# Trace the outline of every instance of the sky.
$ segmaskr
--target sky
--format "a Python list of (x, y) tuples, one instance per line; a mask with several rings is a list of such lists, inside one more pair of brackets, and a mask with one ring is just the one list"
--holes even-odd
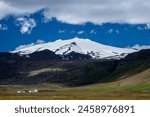
[(103, 44), (121, 47), (133, 46), (137, 44), (142, 45), (150, 45), (150, 13), (146, 11), (150, 11), (150, 0), (0, 0), (0, 51), (9, 51), (14, 49), (18, 46), (43, 41), (47, 42), (51, 41), (55, 41), (57, 39), (67, 39), (77, 37), (84, 38), (88, 38), (92, 40)]
[(1, 18), (5, 16), (5, 15), (12, 14), (18, 15), (26, 13), (32, 13), (44, 8), (47, 8), (47, 11), (45, 12), (45, 16), (51, 18), (51, 17), (55, 17), (59, 20), (70, 23), (75, 23), (75, 24), (87, 22), (99, 23), (108, 22), (119, 22), (123, 21), (131, 23), (149, 23), (150, 16), (149, 12), (145, 12), (150, 10), (150, 1), (148, 0), (0, 0), (0, 16)]

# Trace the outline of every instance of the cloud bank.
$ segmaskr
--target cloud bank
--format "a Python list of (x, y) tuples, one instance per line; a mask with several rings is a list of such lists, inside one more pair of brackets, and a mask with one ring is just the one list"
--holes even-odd
[(0, 18), (2, 18), (7, 15), (11, 14), (18, 15), (23, 14), (36, 12), (36, 11), (44, 8), (48, 8), (47, 9), (44, 14), (47, 18), (51, 19), (52, 17), (56, 17), (58, 20), (69, 23), (76, 24), (88, 22), (92, 22), (97, 24), (107, 22), (117, 22), (138, 23), (150, 23), (150, 13), (147, 11), (150, 11), (150, 0), (0, 0)]

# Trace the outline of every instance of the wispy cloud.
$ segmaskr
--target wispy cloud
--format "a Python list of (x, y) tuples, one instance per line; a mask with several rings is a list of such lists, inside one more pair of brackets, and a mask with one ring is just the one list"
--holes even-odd
[(108, 32), (110, 34), (114, 33), (119, 34), (120, 32), (120, 31), (116, 29), (117, 30), (111, 29), (109, 29)]
[(58, 30), (58, 33), (63, 34), (61, 33), (65, 33), (65, 31), (63, 30)]
[(0, 24), (0, 30), (5, 31), (9, 28), (4, 24)]
[(113, 29), (109, 29), (108, 32), (109, 34), (113, 33)]
[(45, 41), (40, 39), (39, 38), (36, 42), (36, 44), (40, 44), (45, 43)]
[(36, 25), (36, 23), (34, 19), (21, 17), (17, 19), (17, 25), (19, 25), (21, 27), (20, 32), (23, 34), (30, 34), (32, 30)]
[(96, 29), (92, 29), (90, 32), (90, 34), (95, 34), (98, 33), (94, 30)]
[(147, 25), (146, 23), (145, 29), (150, 29), (150, 23), (148, 23)]
[(82, 31), (80, 31), (76, 34), (80, 34), (78, 35), (83, 34), (86, 32)]

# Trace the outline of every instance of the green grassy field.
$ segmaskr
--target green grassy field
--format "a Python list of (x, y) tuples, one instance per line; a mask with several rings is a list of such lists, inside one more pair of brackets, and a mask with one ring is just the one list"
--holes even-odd
[[(59, 84), (54, 84), (26, 85), (20, 86), (22, 85), (8, 86), (0, 86), (0, 99), (3, 100), (10, 99), (21, 100), (19, 99), (23, 100), (27, 99), (28, 100), (32, 99), (39, 100), (43, 100), (47, 99), (54, 100), (52, 99), (71, 100), (79, 99), (86, 100), (90, 99), (99, 100), (105, 100), (103, 99), (112, 100), (116, 100), (120, 99), (122, 100), (127, 99), (148, 100), (150, 99), (150, 76), (149, 78), (150, 69), (149, 69), (135, 75), (121, 79), (120, 80), (108, 83), (101, 83), (90, 85), (83, 86), (77, 87), (67, 87), (63, 85)], [(33, 89), (38, 89), (39, 91), (38, 93), (34, 93), (30, 94), (29, 93), (21, 94), (17, 94), (17, 91), (20, 90), (31, 90)]]

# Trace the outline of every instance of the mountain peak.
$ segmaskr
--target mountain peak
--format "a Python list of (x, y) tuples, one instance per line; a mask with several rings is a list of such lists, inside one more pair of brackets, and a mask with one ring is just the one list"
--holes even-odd
[(84, 40), (88, 41), (92, 41), (90, 39), (84, 38), (83, 38), (76, 37), (72, 39), (75, 40), (83, 40), (86, 41)]

